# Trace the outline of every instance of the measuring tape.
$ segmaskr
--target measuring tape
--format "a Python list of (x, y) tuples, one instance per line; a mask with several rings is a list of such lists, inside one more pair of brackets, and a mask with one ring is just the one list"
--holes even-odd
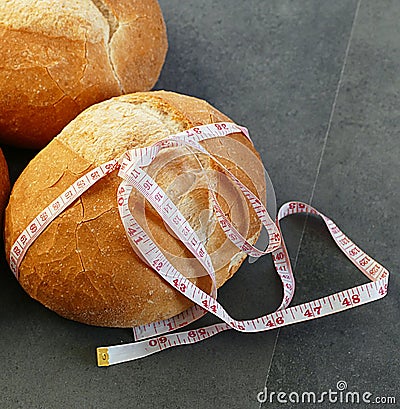
[[(229, 329), (234, 329), (241, 332), (259, 332), (325, 316), (374, 301), (385, 296), (387, 292), (389, 273), (384, 267), (365, 253), (342, 232), (333, 221), (309, 205), (295, 201), (284, 204), (279, 210), (276, 220), (272, 220), (261, 200), (255, 195), (215, 156), (208, 152), (200, 142), (213, 138), (223, 138), (238, 132), (242, 133), (251, 141), (247, 129), (232, 123), (221, 122), (197, 127), (166, 138), (149, 147), (129, 150), (118, 160), (112, 160), (90, 171), (80, 178), (38, 215), (19, 236), (11, 248), (9, 264), (17, 279), (20, 265), (28, 249), (49, 224), (88, 189), (104, 177), (117, 170), (122, 180), (117, 192), (117, 200), (120, 217), (128, 239), (134, 249), (149, 266), (174, 288), (194, 303), (193, 307), (175, 317), (133, 328), (135, 343), (97, 348), (98, 366), (107, 366), (144, 357), (171, 347), (195, 343)], [(210, 157), (242, 193), (268, 234), (268, 244), (264, 251), (248, 241), (225, 215), (209, 182), (211, 200), (216, 217), (227, 238), (243, 252), (252, 257), (258, 257), (270, 253), (283, 286), (283, 297), (281, 305), (275, 312), (251, 320), (237, 320), (231, 317), (217, 300), (217, 290), (214, 267), (210, 256), (197, 234), (167, 194), (145, 170), (164, 148), (185, 147), (191, 151)], [(371, 282), (293, 307), (288, 307), (294, 295), (295, 283), (290, 261), (279, 226), (279, 221), (289, 214), (306, 213), (321, 216), (332, 237), (340, 249)], [(135, 219), (129, 206), (129, 197), (134, 189), (141, 193), (157, 212), (172, 231), (196, 258), (212, 280), (211, 293), (205, 293), (177, 270), (169, 261), (157, 244)], [(179, 329), (200, 318), (208, 312), (216, 316), (223, 322), (195, 330), (175, 333), (169, 332)], [(204, 169), (199, 159), (198, 164)]]

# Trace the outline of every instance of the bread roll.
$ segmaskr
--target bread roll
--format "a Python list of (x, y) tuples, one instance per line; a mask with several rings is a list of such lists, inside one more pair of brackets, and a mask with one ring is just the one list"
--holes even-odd
[[(55, 220), (39, 237), (28, 251), (20, 267), (20, 283), (31, 296), (62, 316), (85, 323), (102, 326), (129, 327), (171, 317), (193, 305), (162, 279), (137, 256), (128, 241), (118, 213), (115, 193), (121, 180), (114, 171), (93, 186)], [(231, 120), (202, 100), (165, 91), (156, 91), (122, 96), (102, 102), (87, 109), (74, 120), (32, 160), (15, 184), (6, 211), (5, 225), (6, 253), (31, 220), (77, 179), (92, 168), (111, 159), (118, 158), (130, 148), (147, 146), (167, 136), (199, 125)], [(236, 272), (245, 257), (226, 237), (213, 214), (209, 189), (196, 156), (184, 147), (164, 149), (147, 170), (170, 196), (204, 242), (216, 269), (217, 283), (219, 287)], [(223, 163), (259, 197), (265, 196), (264, 171), (258, 155), (251, 144), (243, 134), (239, 133), (227, 137), (202, 141), (203, 146), (217, 154)], [(150, 205), (144, 206), (142, 197), (138, 193), (130, 199), (135, 211), (144, 221), (153, 239), (168, 256), (177, 268), (205, 291), (210, 292), (212, 282), (191, 254), (175, 236), (169, 232), (162, 220)], [(213, 183), (218, 186), (217, 192), (221, 206), (241, 231), (254, 244), (260, 230), (260, 224), (253, 210), (238, 192), (238, 188), (226, 179), (216, 163), (204, 155), (197, 156)]]
[(0, 82), (1, 86), (0, 101), (0, 141), (17, 146), (31, 148), (41, 148), (81, 111), (92, 104), (124, 93), (150, 90), (156, 83), (165, 58), (167, 47), (166, 30), (161, 11), (157, 0), (13, 0), (0, 2), (0, 53), (1, 59)]
[(0, 151), (0, 226), (2, 226), (3, 217), (3, 213), (7, 202), (9, 197), (10, 184), (7, 164), (4, 157), (1, 148)]

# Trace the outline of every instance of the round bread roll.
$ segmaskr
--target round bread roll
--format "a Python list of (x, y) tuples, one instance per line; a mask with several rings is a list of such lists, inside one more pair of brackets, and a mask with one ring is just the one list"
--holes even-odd
[[(66, 318), (97, 326), (130, 327), (172, 317), (193, 304), (167, 283), (137, 255), (128, 241), (117, 208), (116, 193), (121, 179), (115, 170), (95, 184), (50, 224), (29, 249), (20, 267), (19, 280), (23, 288), (35, 299)], [(148, 146), (165, 137), (199, 125), (231, 120), (204, 101), (191, 97), (163, 91), (153, 91), (116, 97), (88, 108), (74, 120), (33, 159), (15, 183), (6, 212), (5, 225), (6, 254), (19, 235), (37, 215), (76, 180), (93, 168), (109, 160), (120, 157), (129, 149)], [(204, 154), (195, 154), (184, 147), (165, 148), (146, 170), (168, 194), (204, 243), (215, 267), (218, 288), (234, 274), (246, 256), (227, 239), (213, 213), (210, 186), (215, 190), (222, 208), (238, 229), (252, 244), (256, 241), (261, 227), (254, 211), (235, 186), (214, 161)], [(134, 215), (178, 270), (206, 292), (211, 291), (211, 280), (199, 263), (169, 229), (151, 206), (136, 192), (130, 197), (130, 207)], [(200, 143), (212, 153), (254, 193), (265, 201), (264, 168), (251, 142), (241, 132), (222, 138), (215, 138)]]
[(60, 132), (63, 127), (88, 106), (106, 99), (129, 92), (146, 91), (152, 88), (158, 79), (167, 51), (166, 27), (157, 0), (12, 0), (0, 2), (0, 54), (2, 58), (0, 81), (2, 88), (0, 98), (0, 140), (5, 143), (26, 148), (41, 148)]
[(2, 226), (3, 214), (5, 207), (9, 197), (10, 184), (7, 164), (2, 152), (1, 148), (0, 150), (0, 226)]

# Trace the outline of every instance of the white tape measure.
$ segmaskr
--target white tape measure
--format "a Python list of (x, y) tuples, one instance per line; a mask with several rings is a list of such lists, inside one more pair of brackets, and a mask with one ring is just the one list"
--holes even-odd
[[(98, 366), (106, 366), (141, 358), (170, 347), (198, 342), (225, 330), (232, 329), (243, 332), (260, 332), (332, 314), (376, 300), (386, 295), (389, 275), (388, 271), (359, 248), (327, 217), (310, 206), (300, 202), (288, 202), (280, 208), (276, 221), (272, 221), (262, 202), (215, 157), (199, 143), (203, 140), (222, 137), (241, 132), (250, 140), (247, 129), (231, 123), (219, 123), (197, 127), (164, 139), (147, 148), (138, 148), (126, 152), (121, 159), (108, 162), (92, 170), (78, 180), (37, 216), (19, 236), (11, 248), (9, 265), (17, 278), (20, 264), (29, 247), (49, 224), (81, 195), (99, 180), (117, 169), (122, 180), (117, 193), (117, 199), (121, 220), (131, 245), (154, 270), (173, 287), (196, 305), (173, 318), (134, 328), (135, 343), (97, 348)], [(237, 230), (221, 209), (216, 196), (210, 186), (212, 203), (218, 221), (227, 238), (246, 254), (257, 258), (270, 252), (284, 289), (282, 303), (276, 312), (253, 319), (240, 321), (232, 318), (218, 301), (214, 269), (211, 259), (199, 237), (167, 194), (145, 170), (162, 149), (184, 146), (193, 151), (209, 156), (237, 186), (252, 207), (268, 234), (268, 247), (264, 250), (255, 247)], [(289, 257), (279, 227), (279, 221), (288, 215), (297, 213), (309, 213), (321, 216), (337, 245), (359, 270), (369, 278), (372, 282), (293, 307), (288, 307), (294, 295), (295, 283)], [(139, 191), (158, 213), (173, 232), (199, 261), (213, 282), (210, 294), (204, 292), (173, 267), (157, 245), (135, 219), (128, 204), (133, 189)], [(223, 322), (200, 329), (177, 333), (167, 334), (200, 318), (209, 311)]]

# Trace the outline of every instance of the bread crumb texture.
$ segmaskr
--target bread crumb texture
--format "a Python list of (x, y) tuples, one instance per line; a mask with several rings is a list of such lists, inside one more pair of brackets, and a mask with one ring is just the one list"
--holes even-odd
[(92, 104), (123, 93), (148, 90), (152, 88), (157, 80), (165, 58), (167, 47), (166, 27), (157, 0), (67, 0), (14, 0), (0, 2), (0, 81), (2, 88), (0, 99), (0, 140), (13, 145), (35, 148), (41, 148), (47, 143), (71, 120), (80, 112)]
[[(121, 180), (115, 172), (95, 184), (49, 225), (28, 251), (20, 269), (20, 283), (31, 296), (64, 317), (93, 325), (121, 327), (128, 327), (171, 317), (190, 307), (191, 303), (177, 292), (144, 263), (128, 242), (120, 219), (116, 201), (116, 191)], [(32, 219), (77, 179), (100, 163), (118, 157), (128, 149), (139, 146), (147, 146), (169, 135), (199, 125), (230, 119), (205, 102), (194, 98), (172, 93), (158, 91), (121, 96), (95, 105), (82, 113), (34, 158), (15, 183), (6, 212), (5, 225), (6, 255), (14, 241)], [(215, 189), (222, 208), (240, 231), (254, 242), (261, 227), (254, 214), (233, 184), (207, 156), (195, 155), (184, 148), (169, 148), (162, 151), (147, 171), (168, 194), (197, 233), (211, 255), (219, 287), (232, 276), (242, 263), (244, 256), (226, 237), (213, 214), (209, 188), (209, 182)], [(193, 282), (205, 291), (210, 292), (211, 281), (197, 261), (153, 209), (137, 191), (130, 196), (129, 205), (135, 217), (172, 263)], [(247, 183), (250, 189), (262, 196), (264, 191), (262, 166), (257, 153), (241, 133), (204, 145), (218, 155), (228, 168)]]

